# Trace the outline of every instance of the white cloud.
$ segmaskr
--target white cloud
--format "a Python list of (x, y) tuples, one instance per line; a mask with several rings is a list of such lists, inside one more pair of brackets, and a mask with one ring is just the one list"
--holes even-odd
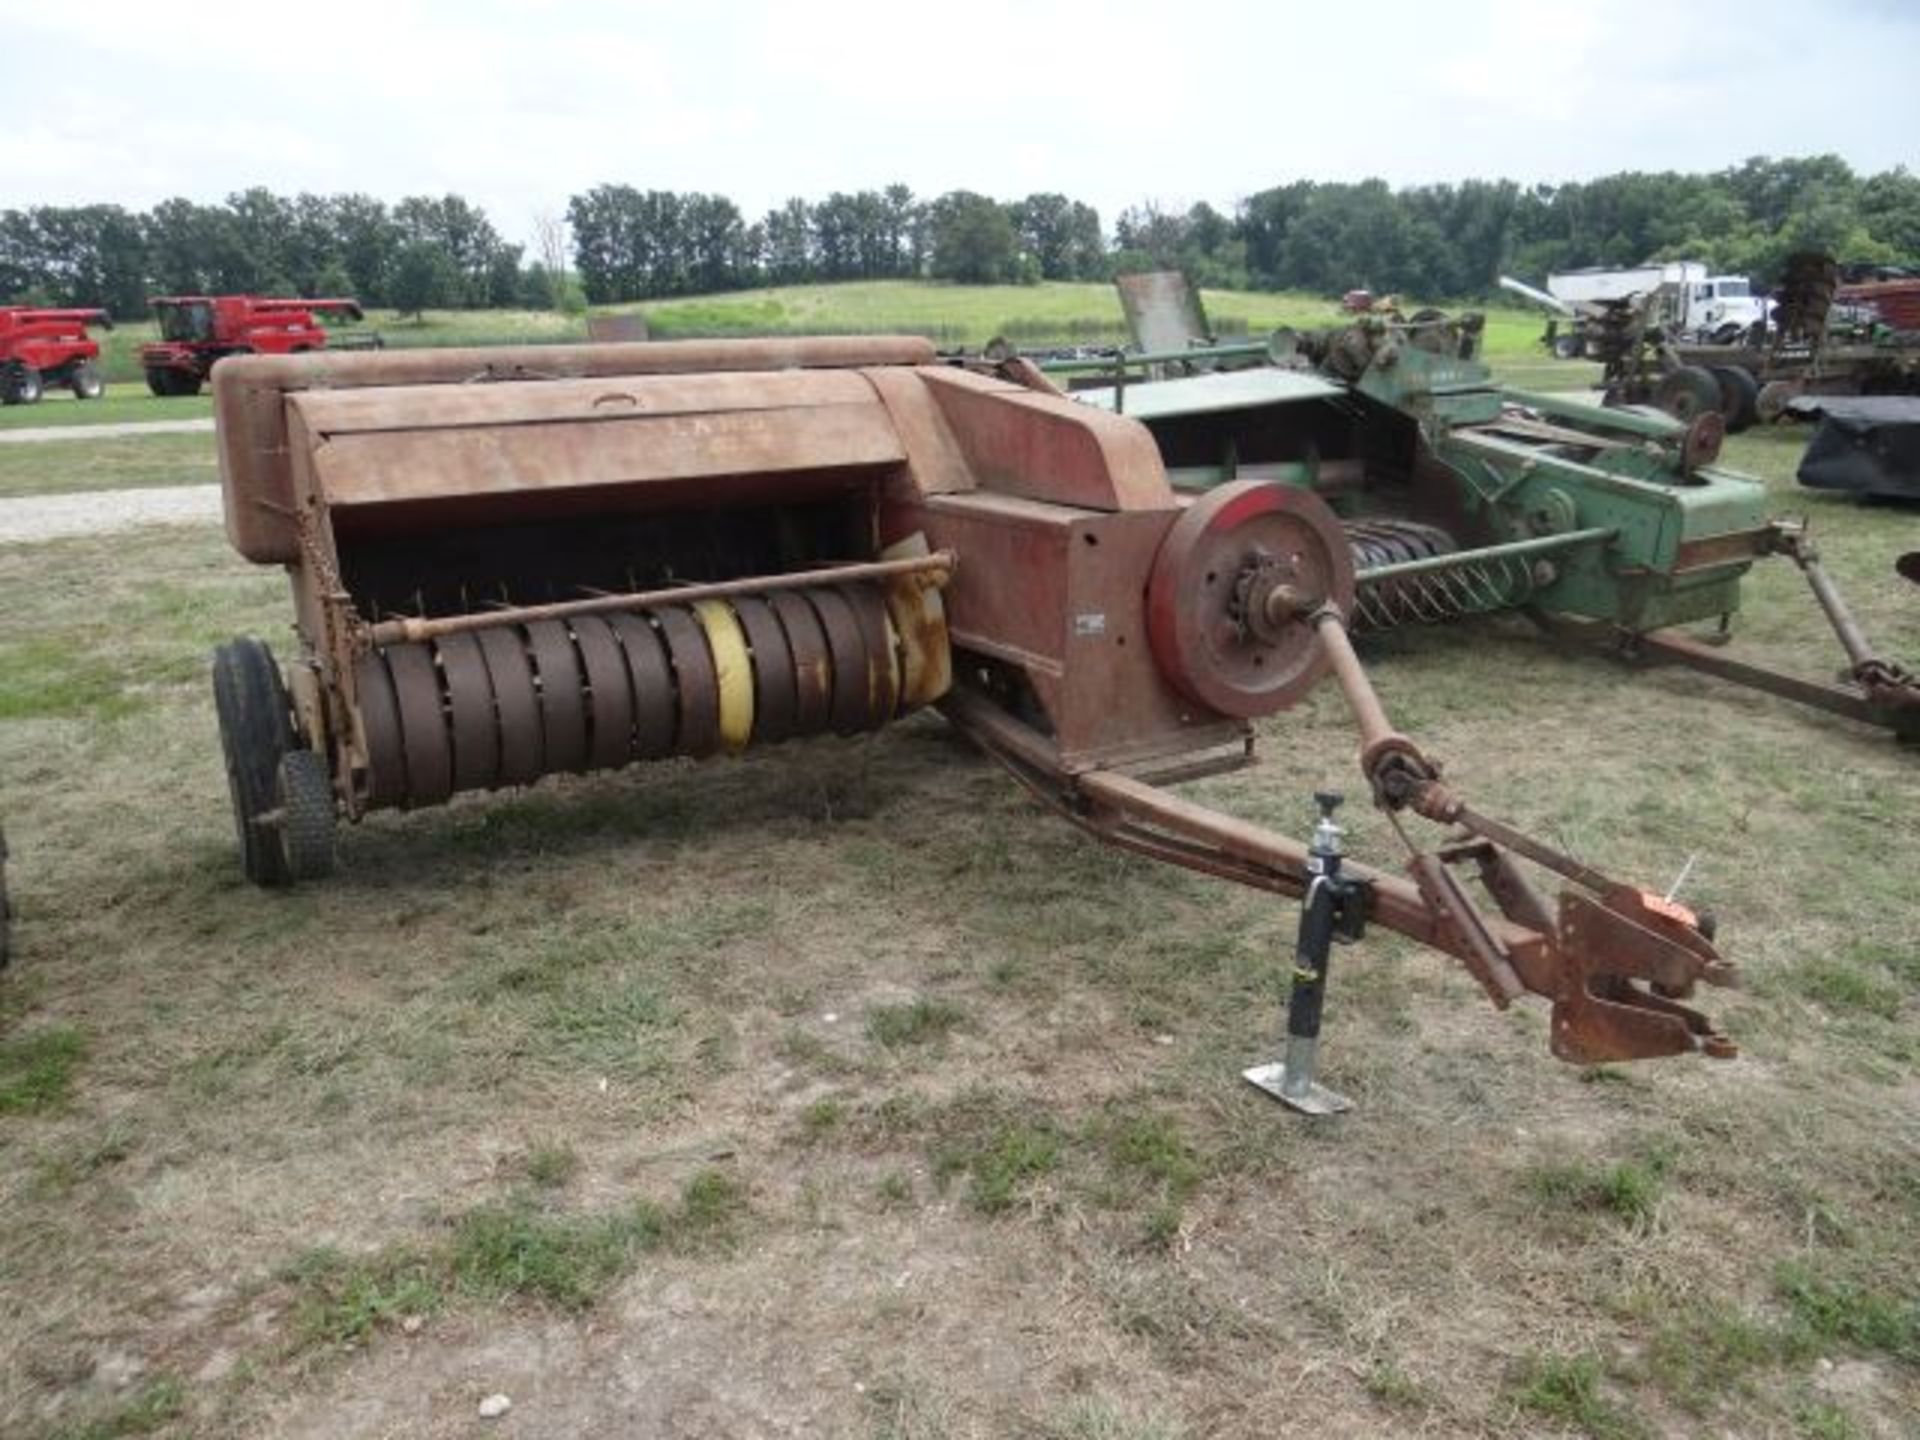
[(282, 191), (460, 192), (482, 204), (510, 236), (598, 181), (725, 192), (754, 214), (787, 197), (905, 182), (924, 195), (962, 186), (1006, 197), (1052, 188), (1095, 203), (1106, 218), (1143, 199), (1223, 205), (1285, 179), (1384, 177), (1398, 184), (1491, 175), (1545, 181), (1629, 168), (1717, 168), (1756, 154), (1840, 153), (1862, 171), (1919, 162), (1920, 92), (1906, 77), (1920, 53), (1920, 7), (1631, 0), (1579, 4), (1478, 0), (1432, 5), (1049, 3), (995, 0), (940, 7), (874, 0), (835, 3), (410, 3), (339, 0), (324, 7), (97, 0), (84, 7), (18, 3), (5, 21), (0, 86), (19, 122), (0, 152), (0, 207), (113, 200), (140, 208), (176, 193), (207, 201), (256, 183)]

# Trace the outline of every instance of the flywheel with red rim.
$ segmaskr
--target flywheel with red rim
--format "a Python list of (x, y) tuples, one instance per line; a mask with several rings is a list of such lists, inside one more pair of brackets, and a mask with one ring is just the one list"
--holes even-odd
[[(1236, 481), (1214, 488), (1192, 502), (1173, 523), (1156, 556), (1146, 594), (1150, 646), (1163, 673), (1185, 697), (1222, 714), (1246, 719), (1278, 712), (1301, 698), (1320, 679), (1326, 663), (1306, 613), (1327, 600), (1348, 612), (1354, 596), (1354, 574), (1349, 543), (1339, 520), (1323, 500), (1309, 491), (1270, 482)], [(1281, 588), (1299, 604), (1298, 612), (1275, 619), (1263, 599)]]

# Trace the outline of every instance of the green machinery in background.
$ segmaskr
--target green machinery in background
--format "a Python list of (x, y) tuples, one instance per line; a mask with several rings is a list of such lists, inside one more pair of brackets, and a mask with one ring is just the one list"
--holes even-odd
[[(1683, 422), (1650, 407), (1613, 407), (1499, 386), (1480, 359), (1481, 317), (1424, 311), (1410, 317), (1370, 315), (1322, 331), (1276, 333), (1265, 342), (1216, 346), (1193, 334), (1190, 346), (1041, 363), (1042, 370), (1069, 376), (1077, 399), (1138, 418), (1152, 431), (1176, 485), (1193, 491), (1245, 477), (1275, 479), (1310, 487), (1330, 502), (1347, 526), (1358, 574), (1355, 629), (1370, 630), (1522, 608), (1552, 633), (1649, 661), (1673, 661), (1920, 739), (1920, 681), (1875, 652), (1850, 615), (1801, 525), (1771, 518), (1764, 484), (1718, 466), (1725, 422), (1711, 411)], [(1724, 646), (1744, 576), (1756, 560), (1777, 554), (1799, 566), (1847, 654), (1846, 673), (1838, 683), (1802, 679), (1737, 659)], [(1715, 621), (1720, 632), (1707, 642), (1672, 629)]]

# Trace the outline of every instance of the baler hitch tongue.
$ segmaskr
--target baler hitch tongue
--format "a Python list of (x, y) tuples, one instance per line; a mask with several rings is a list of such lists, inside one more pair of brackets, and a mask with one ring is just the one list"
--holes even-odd
[(1552, 1050), (1560, 1059), (1587, 1064), (1669, 1056), (1697, 1050), (1712, 1058), (1735, 1058), (1738, 1047), (1700, 1011), (1682, 1003), (1700, 980), (1719, 987), (1739, 984), (1737, 967), (1721, 958), (1692, 913), (1668, 900), (1622, 885), (1597, 898), (1571, 889), (1561, 894), (1554, 956), (1559, 970), (1552, 1005)]
[[(1549, 997), (1553, 1004), (1552, 1047), (1557, 1057), (1580, 1064), (1652, 1058), (1700, 1051), (1713, 1058), (1733, 1058), (1738, 1049), (1703, 1013), (1684, 1004), (1698, 983), (1729, 987), (1739, 983), (1737, 967), (1719, 956), (1711, 937), (1713, 925), (1679, 903), (1619, 882), (1493, 818), (1478, 814), (1433, 777), (1405, 785), (1408, 769), (1432, 767), (1408, 741), (1409, 753), (1380, 747), (1395, 760), (1397, 786), (1375, 784), (1390, 811), (1397, 792), (1416, 814), (1462, 827), (1464, 835), (1435, 854), (1416, 854), (1410, 866), (1423, 896), (1460, 943), (1455, 950), (1501, 1008), (1523, 990)], [(1467, 859), (1476, 861), (1483, 883), (1507, 918), (1533, 932), (1535, 939), (1505, 945), (1480, 917), (1446, 864)], [(1573, 882), (1560, 895), (1556, 915), (1522, 875), (1514, 857), (1523, 857)]]
[[(1737, 968), (1719, 956), (1708, 933), (1712, 928), (1684, 906), (1625, 884), (1472, 807), (1441, 780), (1441, 766), (1393, 726), (1351, 646), (1343, 615), (1335, 606), (1321, 606), (1308, 615), (1362, 734), (1361, 766), (1379, 806), (1389, 815), (1411, 852), (1410, 869), (1421, 900), (1437, 926), (1437, 942), (1460, 959), (1501, 1009), (1528, 991), (1552, 1001), (1552, 1048), (1557, 1057), (1581, 1064), (1702, 1052), (1716, 1058), (1732, 1058), (1738, 1050), (1702, 1013), (1682, 1003), (1699, 983), (1737, 985)], [(1481, 914), (1450, 867), (1470, 861), (1509, 925), (1498, 927)], [(1399, 822), (1401, 810), (1461, 831), (1436, 851), (1421, 851)], [(1531, 861), (1572, 883), (1560, 894), (1557, 916), (1522, 872), (1515, 857)]]

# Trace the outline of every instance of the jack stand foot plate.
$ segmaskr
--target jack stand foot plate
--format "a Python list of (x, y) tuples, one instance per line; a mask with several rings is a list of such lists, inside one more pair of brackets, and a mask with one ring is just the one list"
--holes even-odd
[(1304, 1085), (1297, 1080), (1289, 1088), (1285, 1063), (1277, 1061), (1245, 1070), (1242, 1074), (1248, 1082), (1277, 1099), (1293, 1110), (1310, 1115), (1324, 1115), (1340, 1113), (1352, 1108), (1352, 1100), (1309, 1079)]

